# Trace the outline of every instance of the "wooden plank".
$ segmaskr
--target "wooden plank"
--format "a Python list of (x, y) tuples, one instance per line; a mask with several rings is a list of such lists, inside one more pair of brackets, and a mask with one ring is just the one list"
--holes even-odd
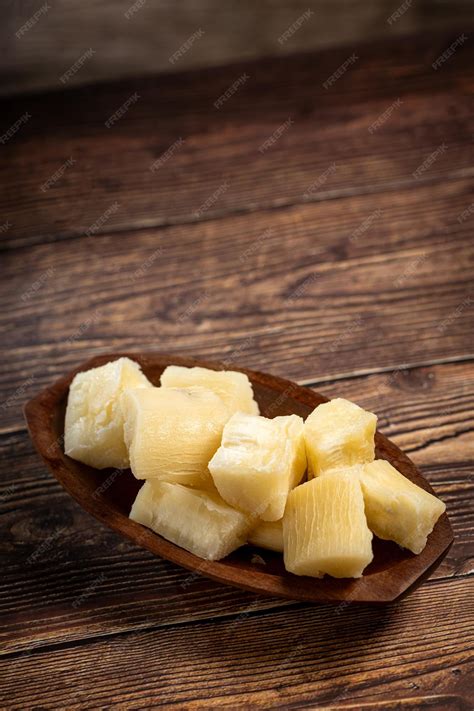
[(212, 708), (216, 706), (255, 708), (334, 705), (348, 703), (407, 698), (452, 697), (457, 698), (459, 710), (472, 704), (473, 677), (472, 672), (473, 648), (469, 623), (474, 621), (471, 578), (428, 582), (401, 602), (381, 608), (302, 606), (260, 615), (246, 613), (233, 620), (215, 620), (211, 622), (152, 630), (67, 648), (62, 647), (13, 658), (5, 670), (1, 702), (8, 704), (14, 699), (14, 708), (31, 708), (46, 702), (52, 707), (80, 708), (116, 705), (137, 708), (176, 705), (181, 708)]
[(472, 198), (473, 178), (374, 196), (358, 196), (194, 224), (133, 232), (122, 236), (100, 235), (6, 252), (0, 287), (0, 324), (4, 332), (4, 368), (0, 375), (0, 414), (3, 432), (22, 426), (21, 403), (37, 390), (95, 353), (115, 350), (153, 350), (227, 361), (292, 379), (309, 381), (404, 364), (472, 355), (473, 304), (472, 275), (474, 249), (469, 222), (457, 219)]
[[(334, 84), (325, 89), (323, 83), (356, 51), (352, 48), (242, 64), (182, 74), (21, 98), (0, 102), (1, 136), (26, 112), (32, 116), (3, 147), (4, 161), (0, 176), (0, 215), (6, 228), (1, 235), (4, 245), (19, 245), (92, 231), (100, 232), (207, 219), (214, 216), (347, 195), (398, 188), (472, 173), (472, 90), (474, 79), (472, 43), (466, 42), (438, 72), (430, 64), (452, 43), (452, 37), (444, 35), (403, 43), (387, 43), (357, 47), (357, 58)], [(213, 103), (241, 76), (249, 76), (235, 94), (217, 110)], [(267, 151), (260, 147), (289, 119), (293, 122)], [(135, 95), (124, 115), (108, 129), (104, 122)], [(382, 116), (380, 127), (370, 132), (369, 127)], [(430, 166), (413, 175), (429, 158)]]
[[(267, 1), (258, 3), (229, 1), (223, 4), (216, 0), (183, 0), (171, 8), (165, 0), (135, 4), (126, 0), (120, 3), (91, 0), (56, 0), (53, 13), (29, 3), (14, 5), (6, 14), (1, 40), (6, 50), (3, 58), (0, 90), (4, 93), (37, 90), (45, 87), (58, 88), (62, 74), (81, 57), (87, 47), (95, 48), (97, 54), (90, 57), (68, 80), (67, 85), (84, 84), (126, 76), (175, 71), (270, 55), (282, 55), (334, 45), (350, 45), (371, 38), (375, 41), (407, 33), (456, 30), (469, 26), (472, 10), (469, 0), (443, 0), (434, 6), (421, 4), (411, 7), (411, 2), (396, 17), (389, 21), (395, 10), (392, 0), (381, 0), (361, 6), (358, 0), (347, 0), (343, 3), (321, 0), (311, 9), (305, 0)], [(203, 31), (175, 63), (170, 58), (199, 28)], [(33, 28), (23, 27), (38, 10), (38, 16)]]
[[(35, 647), (127, 632), (141, 628), (160, 627), (283, 608), (293, 604), (281, 600), (261, 598), (195, 576), (132, 546), (92, 519), (73, 502), (43, 467), (24, 433), (0, 437), (3, 470), (0, 509), (7, 533), (0, 544), (4, 561), (0, 585), (2, 617), (0, 643), (4, 651), (27, 650)], [(380, 414), (380, 430), (406, 449), (413, 448), (412, 458), (446, 503), (456, 539), (447, 557), (433, 575), (434, 579), (447, 579), (474, 574), (474, 491), (472, 479), (472, 439), (467, 432), (473, 420), (471, 393), (474, 385), (474, 366), (469, 363), (415, 369), (392, 377), (388, 374), (344, 380), (317, 388), (326, 395), (347, 397)]]

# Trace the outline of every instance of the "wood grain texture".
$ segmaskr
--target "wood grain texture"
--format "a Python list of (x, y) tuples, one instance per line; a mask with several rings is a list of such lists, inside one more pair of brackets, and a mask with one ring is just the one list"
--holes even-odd
[[(439, 72), (430, 66), (457, 36), (445, 35), (331, 50), (318, 54), (268, 60), (163, 77), (6, 100), (0, 103), (0, 132), (1, 136), (26, 112), (32, 117), (2, 148), (5, 157), (0, 170), (0, 214), (9, 227), (1, 236), (4, 245), (17, 245), (80, 234), (92, 229), (102, 232), (208, 219), (214, 216), (279, 207), (290, 204), (417, 185), (472, 173), (472, 91), (474, 82), (473, 43), (465, 42)], [(250, 78), (217, 110), (213, 104), (236, 80), (245, 75)], [(324, 83), (353, 53), (357, 57), (344, 74), (326, 89)], [(260, 150), (261, 145), (289, 119), (293, 122), (269, 150)], [(138, 93), (123, 116), (108, 129), (105, 124), (111, 115)], [(440, 150), (428, 167), (414, 174), (433, 153)], [(385, 115), (380, 127), (370, 133), (371, 124)], [(149, 166), (161, 160), (153, 172)]]
[[(239, 615), (249, 610), (255, 613), (288, 605), (284, 601), (253, 596), (190, 574), (135, 547), (96, 522), (70, 499), (42, 465), (24, 432), (0, 437), (5, 472), (0, 509), (7, 533), (2, 542), (2, 554), (5, 561), (1, 583), (3, 622), (0, 633), (1, 646), (6, 651), (23, 651), (36, 647), (158, 626)], [(443, 579), (472, 575), (474, 568), (474, 491), (472, 479), (472, 439), (466, 431), (473, 424), (472, 398), (467, 397), (474, 387), (474, 366), (469, 363), (415, 369), (402, 373), (374, 375), (317, 386), (328, 397), (345, 396), (380, 414), (380, 429), (409, 450), (412, 457), (447, 505), (456, 541), (432, 578)], [(443, 458), (440, 446), (448, 441), (451, 446)], [(446, 408), (444, 415), (440, 410), (440, 402)], [(409, 412), (409, 433), (406, 428)]]
[[(97, 55), (70, 78), (69, 84), (84, 84), (146, 73), (167, 72), (225, 63), (238, 59), (287, 54), (334, 45), (351, 44), (367, 39), (378, 40), (400, 34), (464, 28), (472, 25), (470, 0), (438, 0), (435, 5), (428, 0), (420, 0), (394, 22), (389, 23), (388, 19), (396, 9), (391, 0), (380, 0), (361, 4), (356, 0), (335, 3), (331, 0), (320, 0), (316, 3), (309, 3), (305, 0), (262, 0), (257, 4), (248, 0), (226, 0), (225, 4), (217, 0), (183, 0), (178, 4), (162, 0), (135, 4), (129, 0), (102, 3), (95, 0), (56, 0), (53, 13), (42, 14), (38, 23), (18, 40), (16, 33), (39, 8), (32, 0), (6, 8), (1, 38), (6, 50), (2, 64), (0, 91), (5, 93), (36, 90), (47, 87), (58, 88), (60, 75), (82, 55), (87, 47), (95, 47)], [(199, 27), (205, 34), (173, 65), (168, 59)], [(286, 41), (277, 41), (302, 16), (297, 29)], [(305, 20), (309, 9), (312, 14)]]
[[(0, 641), (5, 653), (1, 708), (194, 707), (255, 707), (471, 710), (474, 531), (472, 465), (473, 373), (472, 188), (472, 41), (467, 42), (436, 72), (430, 65), (457, 37), (449, 34), (357, 47), (360, 57), (328, 91), (320, 86), (355, 50), (351, 48), (111, 85), (16, 99), (0, 107), (0, 136), (27, 110), (32, 117), (2, 148), (0, 171), (0, 239), (3, 248), (0, 287), (0, 327), (4, 335), (0, 369), (0, 510), (3, 519)], [(21, 415), (23, 401), (89, 356), (110, 350), (148, 350), (220, 360), (312, 384), (326, 396), (344, 395), (379, 413), (381, 430), (407, 451), (446, 503), (457, 540), (431, 580), (385, 616), (351, 607), (339, 611), (261, 598), (195, 577), (122, 541), (79, 509), (42, 466), (27, 438)], [(212, 103), (245, 71), (250, 79), (217, 111)], [(110, 130), (103, 123), (136, 91), (141, 97)], [(295, 121), (263, 155), (260, 146), (290, 116)], [(186, 142), (153, 173), (148, 169), (181, 135)], [(45, 192), (41, 188), (71, 156), (75, 162)], [(390, 117), (372, 134), (367, 129), (392, 106)], [(195, 214), (227, 179), (228, 187)], [(104, 213), (116, 201), (120, 207), (105, 220)], [(89, 239), (82, 235), (97, 221)]]
[[(472, 279), (474, 251), (469, 222), (456, 219), (472, 198), (473, 179), (464, 179), (374, 196), (359, 196), (210, 221), (204, 224), (174, 226), (160, 230), (141, 230), (121, 236), (100, 235), (13, 250), (4, 255), (4, 278), (0, 282), (0, 323), (5, 335), (0, 371), (0, 421), (3, 432), (22, 426), (21, 404), (34, 393), (93, 354), (114, 350), (151, 350), (225, 361), (305, 382), (410, 363), (469, 356), (473, 354), (474, 290)], [(350, 238), (379, 209), (378, 217), (354, 239)]]
[(370, 609), (360, 610), (354, 606), (332, 609), (325, 606), (299, 606), (258, 615), (248, 610), (235, 619), (150, 630), (108, 640), (19, 656), (5, 661), (3, 704), (14, 699), (17, 708), (34, 705), (46, 697), (50, 707), (80, 708), (86, 706), (96, 708), (114, 704), (134, 708), (176, 705), (182, 708), (211, 708), (215, 706), (254, 708), (311, 707), (366, 700), (432, 696), (433, 692), (457, 698), (458, 708), (467, 710), (472, 702), (472, 635), (466, 623), (473, 622), (472, 579), (460, 578), (454, 581), (431, 581), (401, 602), (379, 610)]

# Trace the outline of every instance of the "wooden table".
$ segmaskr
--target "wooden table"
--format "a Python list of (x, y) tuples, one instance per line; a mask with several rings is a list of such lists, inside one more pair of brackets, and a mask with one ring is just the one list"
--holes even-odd
[[(473, 455), (473, 228), (472, 95), (474, 72), (472, 39), (462, 44), (435, 70), (431, 65), (458, 39), (459, 34), (415, 38), (175, 75), (17, 98), (0, 106), (3, 147), (0, 236), (2, 240), (1, 319), (4, 331), (1, 382), (2, 513), (3, 663), (0, 708), (213, 708), (227, 708), (469, 709), (473, 707), (474, 556)], [(344, 396), (379, 414), (380, 429), (411, 455), (446, 504), (457, 540), (429, 581), (401, 601), (384, 607), (331, 607), (260, 598), (189, 574), (116, 536), (82, 511), (63, 491), (36, 456), (26, 432), (20, 406), (32, 394), (92, 354), (113, 350), (159, 351), (228, 361), (292, 378), (329, 396)], [(216, 109), (214, 103), (239, 79), (237, 89)]]

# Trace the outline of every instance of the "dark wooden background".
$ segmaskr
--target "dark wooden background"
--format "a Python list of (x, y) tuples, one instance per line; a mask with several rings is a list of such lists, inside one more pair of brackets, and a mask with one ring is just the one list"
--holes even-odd
[[(26, 112), (31, 116), (1, 148), (0, 196), (2, 368), (0, 374), (2, 559), (1, 708), (152, 708), (160, 705), (184, 708), (227, 708), (469, 709), (473, 707), (474, 552), (473, 441), (474, 176), (472, 147), (474, 68), (472, 39), (466, 42), (435, 72), (431, 64), (465, 30), (347, 47), (185, 73), (15, 98), (0, 104), (1, 136)], [(333, 396), (349, 397), (379, 415), (380, 428), (412, 457), (445, 503), (457, 538), (449, 554), (428, 582), (400, 602), (381, 608), (316, 606), (254, 596), (194, 576), (133, 546), (95, 522), (68, 497), (37, 458), (26, 432), (20, 407), (33, 393), (94, 353), (125, 349), (193, 355), (273, 372)], [(250, 78), (218, 111), (213, 102), (245, 72)], [(358, 58), (328, 91), (321, 85), (354, 52)], [(135, 92), (140, 96), (110, 129), (103, 124)], [(258, 149), (289, 117), (293, 123), (267, 152)], [(153, 173), (149, 167), (181, 138), (185, 141)], [(392, 106), (391, 116), (373, 134), (367, 129)], [(61, 178), (51, 178), (68, 161)]]
[[(95, 52), (68, 81), (69, 86), (163, 72), (179, 72), (198, 67), (219, 66), (230, 62), (255, 60), (264, 56), (287, 55), (300, 51), (313, 51), (336, 45), (351, 45), (368, 39), (376, 40), (416, 33), (472, 27), (474, 0), (313, 0), (158, 0), (8, 0), (0, 25), (0, 44), (2, 48), (0, 71), (0, 94), (14, 93), (51, 88), (63, 88), (59, 78), (90, 48)], [(170, 62), (170, 58), (191, 35), (200, 29), (204, 33), (178, 61)], [(298, 31), (279, 41), (282, 34), (303, 16)], [(398, 8), (401, 12), (393, 19), (389, 19)]]

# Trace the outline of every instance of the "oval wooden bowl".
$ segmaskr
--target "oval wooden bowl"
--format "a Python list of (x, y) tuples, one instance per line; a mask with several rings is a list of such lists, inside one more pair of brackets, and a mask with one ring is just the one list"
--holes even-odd
[[(24, 411), (31, 438), (40, 455), (62, 486), (84, 509), (114, 530), (161, 557), (216, 580), (262, 594), (316, 602), (360, 602), (383, 603), (396, 599), (410, 588), (425, 579), (441, 561), (453, 541), (453, 533), (446, 513), (439, 519), (421, 555), (414, 555), (392, 543), (374, 538), (374, 559), (360, 580), (299, 577), (285, 571), (281, 555), (251, 546), (244, 546), (225, 559), (217, 562), (205, 561), (168, 541), (128, 518), (131, 505), (142, 483), (136, 480), (129, 470), (96, 470), (66, 456), (63, 451), (64, 416), (69, 386), (75, 374), (125, 355), (139, 363), (147, 377), (157, 386), (163, 369), (170, 364), (189, 366), (197, 365), (218, 370), (224, 365), (157, 354), (126, 354), (102, 354), (86, 362), (29, 401)], [(311, 390), (275, 376), (239, 368), (250, 378), (262, 414), (268, 417), (296, 413), (304, 418), (319, 404), (328, 401), (325, 397)], [(413, 482), (432, 493), (432, 489), (408, 457), (384, 436), (376, 432), (376, 457), (386, 459)]]

